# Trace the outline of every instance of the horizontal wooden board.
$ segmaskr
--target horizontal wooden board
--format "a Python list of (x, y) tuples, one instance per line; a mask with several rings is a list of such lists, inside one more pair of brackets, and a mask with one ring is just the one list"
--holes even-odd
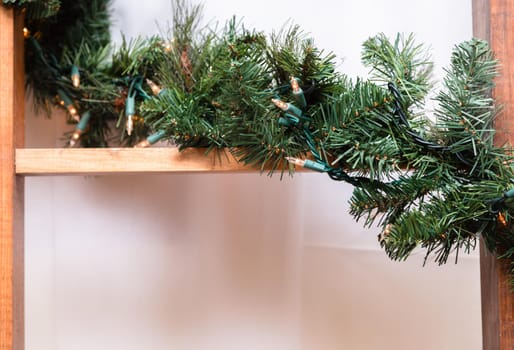
[(221, 150), (208, 152), (204, 148), (195, 149), (191, 148), (180, 152), (177, 148), (159, 147), (161, 148), (88, 148), (66, 149), (16, 149), (16, 175), (62, 175), (144, 173), (219, 172), (258, 172), (262, 170), (239, 163), (228, 150)]

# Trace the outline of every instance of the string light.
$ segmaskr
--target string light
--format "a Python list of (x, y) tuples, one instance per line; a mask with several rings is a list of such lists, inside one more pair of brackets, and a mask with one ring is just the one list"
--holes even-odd
[(79, 70), (77, 66), (73, 65), (71, 69), (71, 77), (72, 83), (75, 88), (78, 88), (80, 85), (80, 74)]
[[(293, 164), (319, 172), (327, 173), (332, 180), (339, 181), (345, 181), (357, 187), (362, 187), (364, 183), (382, 184), (377, 180), (371, 180), (362, 176), (356, 177), (351, 176), (345, 172), (342, 168), (333, 168), (323, 160), (316, 147), (316, 142), (312, 134), (307, 126), (303, 124), (303, 132), (307, 143), (315, 160), (303, 160), (291, 157), (286, 157), (286, 160)], [(289, 126), (292, 124), (299, 124), (300, 119), (309, 120), (310, 118), (303, 115), (301, 110), (292, 104), (284, 102), (279, 99), (272, 99), (272, 101), (279, 109), (292, 113), (285, 113), (285, 117), (280, 117), (278, 122), (282, 125)], [(292, 88), (298, 92), (300, 88), (296, 83), (292, 83)]]
[(292, 75), (290, 79), (291, 83), (291, 86), (293, 93), (297, 93), (302, 90), (301, 89), (299, 85), (298, 80), (293, 76)]
[(293, 97), (294, 97), (296, 102), (298, 103), (301, 108), (305, 108), (307, 105), (305, 97), (303, 91), (299, 85), (299, 83), (297, 79), (293, 76), (291, 76), (291, 85)]
[(25, 39), (27, 39), (31, 36), (31, 32), (30, 31), (27, 27), (24, 27), (23, 30), (23, 34)]
[(285, 102), (281, 100), (277, 99), (272, 99), (272, 101), (276, 107), (280, 108), (281, 110), (286, 111), (288, 108), (288, 104)]
[(80, 117), (78, 113), (76, 108), (74, 106), (72, 101), (69, 97), (64, 91), (59, 89), (58, 94), (60, 98), (60, 104), (66, 108), (73, 119), (78, 122), (80, 121)]
[(161, 130), (147, 137), (146, 140), (143, 141), (139, 143), (134, 146), (136, 148), (145, 148), (150, 146), (154, 144), (160, 140), (165, 136), (165, 131), (163, 130)]
[(133, 119), (135, 114), (135, 100), (134, 96), (129, 96), (126, 101), (125, 107), (126, 123), (126, 128), (127, 134), (130, 136), (132, 134), (134, 127), (134, 123)]
[(83, 113), (69, 142), (69, 143), (71, 147), (75, 146), (75, 145), (80, 137), (86, 129), (90, 119), (90, 111), (85, 111), (87, 112)]
[(273, 98), (272, 101), (275, 106), (286, 112), (289, 112), (299, 117), (303, 115), (302, 111), (297, 107), (290, 103), (287, 103), (279, 99), (277, 99)]
[(297, 166), (303, 167), (306, 168), (319, 172), (327, 172), (331, 170), (331, 168), (325, 164), (307, 159), (300, 159), (292, 157), (285, 157), (285, 158), (288, 162)]

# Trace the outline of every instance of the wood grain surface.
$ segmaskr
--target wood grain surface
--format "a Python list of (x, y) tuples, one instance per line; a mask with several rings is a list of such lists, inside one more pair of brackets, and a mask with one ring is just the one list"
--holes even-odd
[(23, 206), (23, 178), (15, 176), (15, 148), (24, 146), (24, 90), (23, 17), (21, 13), (16, 13), (11, 9), (0, 6), (0, 150), (0, 303), (0, 350), (24, 350), (24, 273)]

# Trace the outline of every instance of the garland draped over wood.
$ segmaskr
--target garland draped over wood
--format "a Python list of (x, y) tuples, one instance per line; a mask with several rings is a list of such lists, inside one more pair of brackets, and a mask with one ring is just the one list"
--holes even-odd
[(262, 167), (267, 164), (274, 170), (293, 170), (293, 164), (326, 173), (334, 180), (348, 182), (356, 187), (350, 202), (352, 215), (370, 225), (376, 222), (383, 230), (378, 239), (391, 259), (403, 260), (419, 245), (439, 263), (445, 263), (452, 252), (469, 251), (475, 247), (477, 238), (482, 237), (489, 249), (512, 262), (514, 256), (512, 158), (503, 148), (495, 147), (493, 121), (500, 110), (491, 96), (497, 64), (486, 42), (474, 39), (455, 45), (441, 90), (435, 93), (435, 116), (429, 119), (424, 108), (428, 93), (432, 91), (430, 60), (423, 46), (416, 44), (411, 36), (398, 35), (393, 41), (380, 34), (363, 43), (362, 61), (372, 72), (370, 80), (351, 80), (335, 69), (334, 55), (322, 53), (297, 25), (268, 36), (261, 32), (247, 29), (234, 18), (220, 31), (200, 27), (201, 7), (177, 0), (169, 35), (125, 41), (116, 49), (109, 41), (109, 0), (18, 1), (4, 0), (4, 5), (22, 7), (27, 11), (26, 30), (26, 76), (37, 105), (47, 108), (56, 104), (67, 110), (71, 122), (78, 123), (69, 145), (106, 147), (114, 134), (123, 145), (145, 147), (164, 139), (180, 147), (229, 148), (240, 161)]

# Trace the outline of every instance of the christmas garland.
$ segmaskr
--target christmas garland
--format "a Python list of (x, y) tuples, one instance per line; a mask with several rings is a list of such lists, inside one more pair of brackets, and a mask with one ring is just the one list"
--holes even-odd
[(295, 26), (269, 37), (260, 32), (247, 29), (233, 18), (221, 32), (199, 27), (201, 8), (176, 0), (170, 38), (154, 37), (126, 42), (114, 50), (109, 42), (109, 0), (15, 1), (4, 0), (5, 5), (27, 8), (26, 42), (27, 80), (38, 105), (47, 107), (56, 103), (66, 109), (76, 129), (70, 139), (70, 146), (109, 146), (109, 136), (119, 130), (119, 142), (128, 146), (146, 147), (164, 138), (181, 148), (193, 147), (228, 148), (242, 162), (259, 166), (292, 171), (294, 164), (327, 173), (332, 180), (348, 182), (356, 187), (351, 200), (351, 214), (369, 225), (377, 222), (383, 229), (378, 239), (391, 259), (403, 260), (419, 245), (439, 263), (445, 263), (452, 252), (469, 251), (475, 248), (477, 238), (482, 237), (489, 249), (512, 262), (514, 258), (512, 156), (493, 144), (494, 131), (492, 123), (499, 110), (490, 96), (498, 66), (486, 42), (473, 39), (455, 46), (441, 91), (436, 94), (435, 124), (423, 114), (424, 101), (431, 90), (431, 64), (423, 47), (415, 43), (412, 37), (397, 36), (393, 42), (381, 34), (369, 39), (363, 44), (362, 60), (373, 72), (371, 79), (352, 81), (334, 69), (334, 55), (323, 53)]

